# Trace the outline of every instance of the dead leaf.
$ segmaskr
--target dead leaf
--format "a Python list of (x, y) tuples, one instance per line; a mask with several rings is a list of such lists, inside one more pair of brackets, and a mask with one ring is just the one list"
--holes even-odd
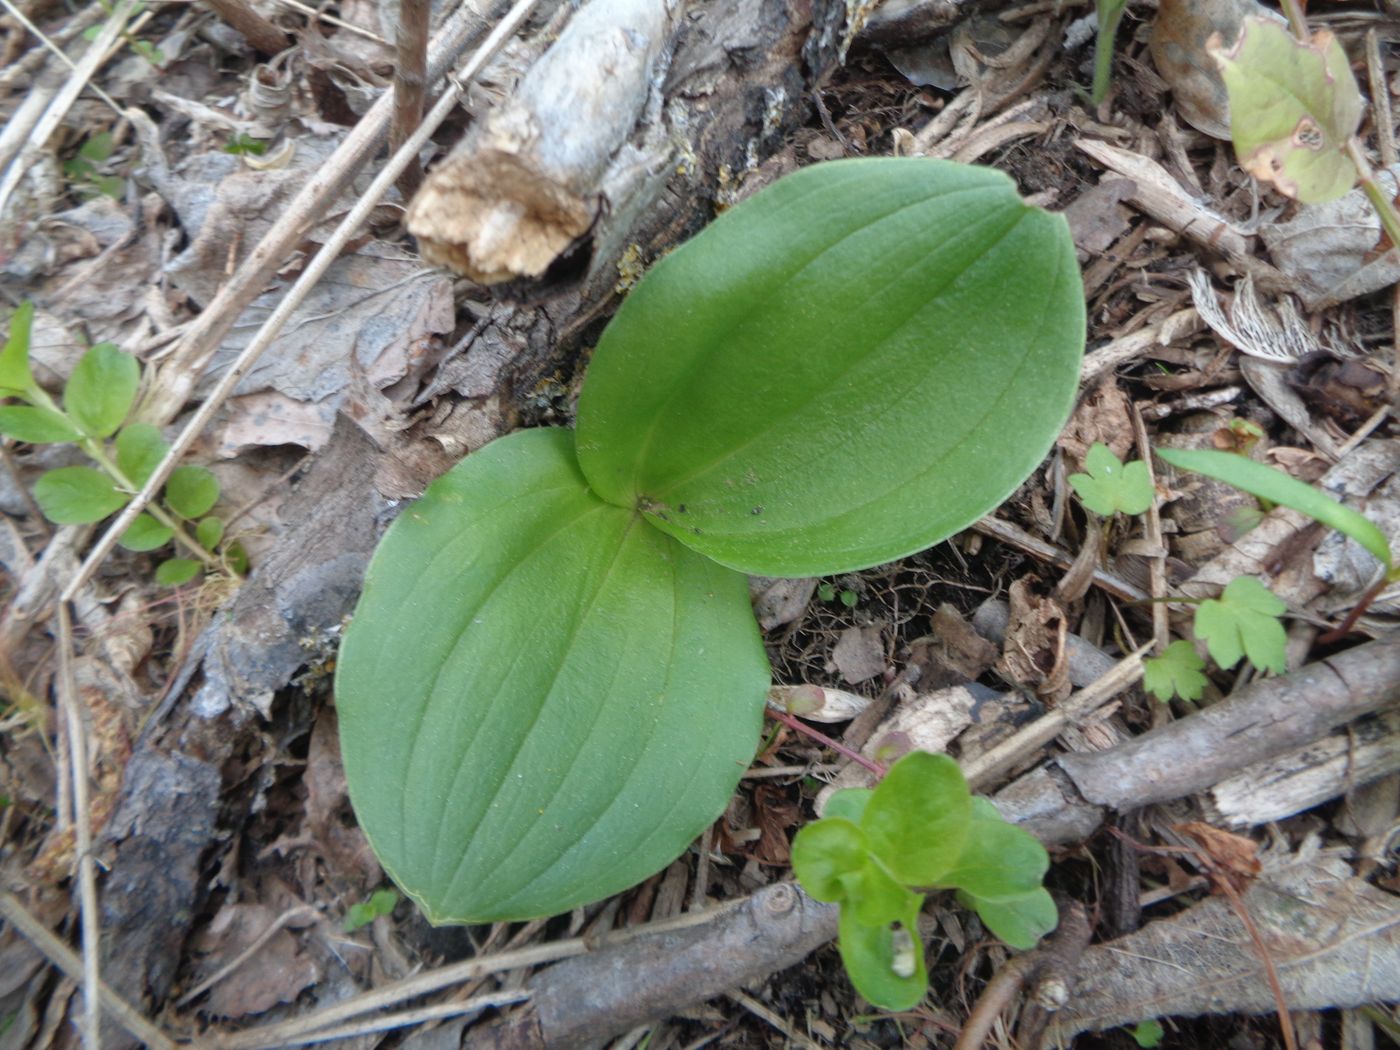
[(1009, 587), (1010, 618), (1004, 641), (1001, 659), (996, 664), (996, 672), (1009, 682), (1034, 690), (1041, 697), (1051, 703), (1064, 699), (1072, 691), (1066, 654), (1067, 621), (1063, 610), (1053, 598), (1042, 598), (1035, 594), (1029, 582), (1022, 578)]
[(1195, 821), (1173, 825), (1173, 829), (1196, 841), (1200, 851), (1210, 861), (1212, 877), (1225, 878), (1237, 893), (1243, 893), (1261, 870), (1256, 843), (1248, 837), (1216, 828), (1203, 822)]
[(1057, 443), (1075, 468), (1082, 466), (1088, 450), (1095, 442), (1102, 442), (1121, 460), (1125, 460), (1134, 446), (1134, 434), (1130, 411), (1130, 400), (1118, 385), (1115, 377), (1111, 374), (1104, 377), (1093, 390), (1083, 397)]
[(883, 673), (886, 667), (886, 655), (880, 627), (876, 626), (848, 628), (842, 632), (832, 651), (832, 663), (847, 684), (855, 684), (875, 677)]
[(760, 838), (750, 854), (762, 864), (785, 866), (790, 863), (791, 856), (787, 829), (797, 824), (800, 818), (800, 808), (787, 789), (770, 784), (761, 784), (754, 789), (753, 816), (761, 832)]
[(1182, 117), (1195, 128), (1217, 139), (1230, 140), (1229, 99), (1218, 66), (1205, 50), (1207, 41), (1215, 34), (1228, 43), (1238, 38), (1245, 18), (1250, 16), (1279, 17), (1255, 0), (1161, 0), (1154, 23), (1149, 47), (1155, 66), (1172, 91), (1173, 100)]
[[(302, 991), (320, 979), (322, 969), (309, 954), (303, 952), (295, 935), (285, 928), (277, 931), (245, 962), (214, 984), (200, 1007), (201, 1011), (215, 1017), (238, 1018), (264, 1012), (279, 1004), (294, 1001)], [(277, 920), (276, 914), (265, 905), (232, 903), (225, 905), (210, 923), (191, 938), (191, 949), (200, 956), (197, 966), (202, 979), (210, 977), (253, 945)]]

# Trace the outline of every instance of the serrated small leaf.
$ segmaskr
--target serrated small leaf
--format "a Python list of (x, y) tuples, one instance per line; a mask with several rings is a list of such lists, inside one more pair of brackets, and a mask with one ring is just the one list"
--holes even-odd
[(125, 505), (129, 496), (119, 490), (108, 476), (93, 468), (74, 466), (55, 469), (42, 475), (35, 484), (34, 496), (45, 516), (55, 524), (87, 524), (99, 521)]
[(145, 423), (132, 423), (121, 429), (115, 440), (117, 465), (126, 478), (136, 487), (142, 487), (169, 450), (169, 446), (156, 426)]
[(836, 791), (829, 797), (822, 817), (843, 818), (858, 825), (862, 818), (866, 806), (873, 793), (873, 788), (850, 788)]
[(957, 892), (958, 900), (966, 907), (977, 912), (983, 923), (992, 933), (1013, 948), (1028, 950), (1036, 945), (1039, 939), (1055, 929), (1059, 920), (1058, 911), (1052, 896), (1043, 888), (1036, 888), (1024, 894), (994, 901), (981, 899), (963, 891)]
[(1256, 668), (1282, 673), (1285, 669), (1286, 632), (1279, 618), (1286, 610), (1286, 605), (1253, 577), (1239, 577), (1226, 586), (1219, 599), (1207, 600), (1198, 605), (1194, 621), (1194, 633), (1205, 641), (1212, 659), (1222, 668), (1231, 668), (1245, 655)]
[(733, 568), (765, 576), (817, 576), (863, 568), (920, 550), (965, 527), (1004, 500), (1044, 458), (1072, 406), (1084, 347), (1083, 285), (1065, 219), (1025, 204), (1003, 172), (923, 158), (868, 158), (813, 165), (787, 176), (732, 209), (651, 268), (606, 328), (589, 367), (578, 407), (578, 451), (583, 473), (603, 500), (645, 513), (648, 520), (693, 549)]
[(10, 317), (8, 334), (4, 347), (0, 352), (0, 396), (29, 396), (36, 388), (29, 365), (29, 355), (34, 306), (32, 302), (26, 301), (14, 310)]
[(791, 849), (791, 862), (793, 871), (807, 892), (815, 899), (828, 902), (838, 902), (845, 899), (849, 890), (848, 878), (861, 872), (867, 861), (869, 849), (865, 836), (855, 824), (838, 816), (830, 816), (803, 826), (794, 838)]
[(1151, 507), (1155, 492), (1146, 463), (1136, 460), (1124, 465), (1104, 443), (1095, 442), (1087, 452), (1085, 460), (1086, 473), (1075, 473), (1068, 480), (1086, 507), (1098, 514), (1107, 516), (1119, 511), (1132, 515), (1143, 513)]
[(43, 406), (7, 405), (0, 408), (0, 434), (31, 444), (74, 442), (81, 439), (82, 435), (63, 414)]
[(1229, 97), (1231, 133), (1240, 164), (1258, 179), (1273, 183), (1283, 194), (1306, 203), (1322, 203), (1340, 197), (1351, 189), (1358, 178), (1355, 166), (1345, 153), (1346, 143), (1357, 133), (1363, 110), (1362, 99), (1344, 49), (1329, 31), (1319, 30), (1305, 43), (1273, 19), (1255, 16), (1244, 19), (1240, 36), (1227, 51), (1217, 42), (1206, 47), (1219, 66)]
[(224, 524), (221, 519), (211, 516), (199, 521), (196, 527), (196, 539), (206, 550), (213, 551), (222, 539), (224, 534)]
[(616, 893), (664, 867), (723, 811), (758, 742), (770, 674), (743, 576), (702, 559), (629, 512), (598, 500), (580, 474), (569, 431), (529, 430), (511, 434), (468, 456), (404, 510), (378, 547), (337, 662), (336, 691), (344, 763), (357, 818), (386, 869), (434, 922), (515, 919), (554, 914)]
[(1339, 531), (1357, 541), (1389, 570), (1393, 564), (1387, 538), (1369, 519), (1345, 506), (1329, 495), (1278, 470), (1236, 454), (1210, 450), (1156, 449), (1156, 456), (1172, 466), (1207, 475), (1269, 502), (1289, 507)]
[(889, 923), (865, 924), (847, 907), (842, 906), (838, 926), (838, 948), (844, 965), (857, 992), (874, 1005), (890, 1011), (908, 1010), (917, 1006), (927, 992), (928, 982), (923, 946), (918, 937), (918, 915), (921, 905), (915, 904), (904, 916), (895, 929)]
[(173, 530), (148, 514), (143, 513), (138, 515), (119, 540), (119, 544), (126, 549), (135, 552), (144, 552), (154, 550), (169, 542), (173, 535)]
[(957, 763), (948, 756), (913, 751), (891, 767), (866, 804), (860, 825), (873, 851), (895, 878), (909, 886), (934, 885), (955, 864), (964, 846), (971, 815), (971, 796)]
[(219, 499), (220, 487), (216, 477), (206, 468), (186, 465), (175, 468), (171, 473), (166, 483), (164, 497), (167, 504), (176, 514), (186, 519), (196, 519), (207, 513)]
[(123, 352), (111, 343), (100, 343), (89, 349), (79, 361), (64, 389), (64, 410), (85, 435), (95, 438), (105, 438), (116, 432), (131, 409), (140, 382), (140, 368), (134, 356)]
[(1143, 664), (1144, 673), (1143, 686), (1160, 701), (1167, 702), (1174, 696), (1190, 701), (1200, 699), (1208, 682), (1203, 672), (1205, 664), (1189, 641), (1178, 640), (1171, 643), (1160, 656), (1144, 659)]
[(172, 587), (179, 586), (195, 578), (201, 570), (201, 563), (192, 559), (175, 558), (162, 562), (157, 568), (155, 574), (156, 581), (159, 585)]
[(962, 889), (980, 899), (994, 901), (1021, 896), (1038, 887), (1049, 865), (1048, 855), (1043, 845), (1026, 831), (1005, 821), (987, 801), (993, 816), (982, 815), (970, 822), (966, 842), (955, 864), (939, 878), (939, 886)]

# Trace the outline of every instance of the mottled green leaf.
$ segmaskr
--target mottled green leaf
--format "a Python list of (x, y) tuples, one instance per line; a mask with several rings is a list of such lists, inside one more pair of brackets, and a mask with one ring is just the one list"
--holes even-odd
[(45, 516), (55, 524), (87, 524), (101, 520), (125, 505), (129, 497), (118, 489), (108, 476), (93, 468), (77, 466), (54, 469), (42, 475), (35, 484), (34, 496)]
[(536, 430), (513, 433), (468, 456), (403, 512), (378, 547), (339, 657), (336, 684), (343, 758), (357, 817), (384, 867), (433, 921), (483, 922), (554, 914), (616, 893), (663, 868), (723, 811), (757, 744), (770, 676), (743, 577), (695, 555), (628, 510), (605, 503), (587, 489), (567, 430)]
[(1207, 49), (1220, 67), (1229, 97), (1231, 133), (1240, 164), (1259, 180), (1271, 182), (1284, 194), (1307, 203), (1320, 203), (1338, 198), (1355, 186), (1357, 171), (1345, 152), (1346, 143), (1356, 134), (1362, 115), (1362, 101), (1344, 49), (1330, 32), (1319, 29), (1306, 44), (1273, 19), (1255, 16), (1245, 19), (1240, 36), (1228, 50), (1217, 42)]
[(578, 408), (579, 461), (594, 491), (611, 504), (643, 510), (652, 522), (693, 549), (745, 572), (783, 576), (823, 575), (870, 566), (920, 550), (963, 528), (1002, 502), (1042, 460), (1067, 416), (1077, 387), (1084, 332), (1083, 288), (1065, 219), (1024, 204), (1010, 179), (998, 171), (934, 160), (885, 158), (841, 161), (800, 169), (729, 211), (699, 235), (657, 263), (630, 295), (604, 333), (589, 368)]

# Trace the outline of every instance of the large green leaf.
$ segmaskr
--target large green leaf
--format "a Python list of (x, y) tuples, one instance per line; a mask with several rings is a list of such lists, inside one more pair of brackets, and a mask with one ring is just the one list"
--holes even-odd
[(1071, 408), (1084, 344), (1084, 292), (1065, 220), (1024, 204), (1009, 178), (993, 170), (925, 159), (864, 159), (812, 166), (785, 178), (727, 213), (654, 267), (628, 298), (600, 340), (580, 399), (578, 445), (582, 470), (599, 495), (620, 507), (640, 507), (654, 523), (697, 551), (746, 572), (783, 576), (819, 575), (866, 567), (922, 549), (969, 524), (1007, 498), (1046, 454)]
[(385, 867), (433, 921), (483, 921), (548, 915), (615, 893), (662, 868), (722, 812), (757, 743), (769, 674), (743, 577), (706, 561), (647, 524), (638, 514), (602, 502), (586, 487), (566, 430), (513, 433), (466, 458), (402, 514), (383, 540), (368, 570), (365, 589), (339, 657), (336, 686), (344, 760), (356, 815)]

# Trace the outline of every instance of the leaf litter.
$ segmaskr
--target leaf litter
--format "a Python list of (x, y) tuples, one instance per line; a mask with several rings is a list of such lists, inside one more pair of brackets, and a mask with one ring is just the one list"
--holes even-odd
[[(1373, 362), (1394, 391), (1393, 318), (1376, 292), (1395, 280), (1393, 257), (1375, 253), (1379, 233), (1360, 191), (1324, 205), (1287, 206), (1234, 172), (1227, 148), (1195, 132), (1170, 129), (1177, 118), (1218, 134), (1212, 87), (1191, 87), (1166, 59), (1153, 62), (1139, 35), (1120, 33), (1108, 107), (1090, 111), (1065, 90), (1087, 82), (1092, 45), (1061, 49), (1052, 15), (1011, 12), (993, 31), (942, 24), (947, 67), (936, 83), (919, 85), (891, 70), (878, 46), (856, 47), (817, 94), (812, 116), (787, 117), (788, 155), (766, 139), (752, 160), (779, 164), (906, 142), (926, 153), (975, 155), (1084, 220), (1077, 227), (1090, 287), (1090, 349), (1151, 329), (1194, 304), (1220, 337), (1186, 330), (1148, 342), (1085, 395), (1065, 445), (1067, 470), (1051, 467), (996, 513), (1065, 556), (1059, 571), (1001, 543), (967, 534), (942, 550), (831, 582), (858, 601), (821, 601), (814, 581), (764, 592), (766, 634), (779, 680), (795, 686), (845, 687), (867, 694), (838, 738), (886, 755), (915, 743), (970, 756), (1064, 698), (1078, 644), (1122, 654), (1151, 631), (1143, 610), (1091, 587), (1061, 606), (1044, 595), (1088, 536), (1066, 480), (1101, 440), (1124, 462), (1143, 454), (1132, 438), (1130, 405), (1153, 410), (1153, 440), (1212, 446), (1234, 417), (1256, 422), (1266, 434), (1254, 453), (1311, 475), (1375, 521), (1392, 541), (1394, 421), (1332, 416), (1247, 390), (1224, 397), (1238, 351), (1274, 353), (1239, 312), (1253, 296), (1288, 329), (1312, 334), (1307, 352)], [(438, 384), (437, 365), (488, 303), (439, 272), (424, 269), (386, 216), (302, 306), (204, 441), (238, 475), (262, 536), (259, 575), (211, 619), (203, 602), (156, 601), (139, 556), (118, 555), (85, 599), (81, 645), (125, 654), (81, 673), (124, 683), (90, 699), (105, 936), (127, 954), (104, 958), (104, 975), (125, 996), (152, 1013), (235, 956), (298, 901), (338, 921), (381, 883), (362, 836), (348, 822), (325, 691), (336, 634), (382, 516), (451, 461), (444, 448), (472, 447), (512, 424), (569, 417), (568, 388), (591, 321), (611, 308), (559, 297), (543, 315), (511, 306), (456, 357), (476, 379)], [(158, 121), (159, 151), (115, 123), (109, 110), (77, 105), (12, 206), (25, 237), (6, 241), (0, 263), (10, 300), (37, 304), (33, 357), (39, 382), (55, 389), (89, 344), (108, 339), (156, 360), (279, 216), (289, 192), (328, 156), (338, 102), (352, 115), (382, 88), (381, 47), (301, 16), (275, 15), (315, 61), (261, 65), (231, 29), (192, 11), (161, 11), (134, 38), (158, 46), (167, 60), (161, 72), (134, 51), (95, 81)], [(1363, 880), (1334, 847), (1351, 842), (1332, 809), (1315, 809), (1278, 826), (1294, 854), (1266, 855), (1266, 872), (1244, 896), (1256, 923), (1305, 901), (1305, 923), (1277, 927), (1291, 1004), (1302, 1010), (1398, 998), (1392, 975), (1357, 984), (1349, 951), (1393, 956), (1394, 879)], [(1363, 556), (1291, 514), (1169, 472), (1158, 475), (1167, 545), (1194, 576), (1181, 589), (1210, 600), (1243, 571), (1285, 599), (1299, 629), (1337, 617), (1369, 583)], [(1147, 925), (1137, 939), (1089, 950), (1066, 1024), (1134, 1023), (1154, 1013), (1269, 1012), (1254, 958), (1218, 897)], [(352, 947), (301, 921), (284, 927), (184, 1011), (165, 1014), (176, 1031), (242, 1016), (248, 1024), (307, 1013), (318, 1003), (371, 986), (401, 956), (432, 964), (494, 936), (484, 929), (454, 940), (404, 919), (407, 908), (377, 921)], [(22, 718), (25, 702), (45, 712), (55, 674), (45, 630), (26, 626), (1, 663), (7, 707), (0, 794), (5, 794), (4, 865), (51, 928), (73, 913), (47, 812), (58, 797), (51, 721)], [(734, 899), (783, 873), (784, 845), (817, 793), (794, 772), (740, 788), (735, 833), (673, 865), (684, 887), (709, 899)], [(894, 1031), (889, 1021), (866, 1023), (827, 953), (769, 982), (759, 995), (795, 1031), (805, 1029), (830, 1045), (875, 1045)], [(6, 561), (6, 596), (15, 594), (43, 561), (47, 534), (22, 498), (47, 455), (21, 446), (10, 449), (1, 473), (8, 523), (25, 549)], [(0, 986), (18, 1030), (38, 1034), (37, 993), (54, 1018), (80, 1015), (79, 996), (38, 989), (32, 952), (7, 924), (0, 950), (18, 984)], [(1017, 623), (1002, 642), (1004, 678), (967, 653), (940, 602), (969, 613), (987, 595), (1011, 591)], [(720, 1034), (723, 1045), (767, 1045), (777, 1030), (723, 1001), (654, 1029), (652, 1047)], [(1171, 957), (1219, 933), (1210, 972), (1222, 980), (1158, 978), (1145, 995), (1126, 959)], [(64, 181), (62, 162), (109, 130), (114, 151), (94, 169), (124, 182), (122, 201)], [(944, 1046), (967, 1006), (951, 998), (927, 1002), (902, 1030), (908, 1046)], [(819, 769), (835, 755), (785, 731), (754, 769)], [(251, 308), (217, 354), (201, 395), (307, 257), (287, 259), (276, 286)], [(994, 951), (934, 952), (928, 964), (979, 987), (998, 961)], [(1128, 738), (1163, 718), (1157, 703), (1130, 692), (1104, 726)], [(1136, 519), (1109, 535), (1090, 560), (1105, 571), (1144, 548)], [(1178, 1022), (1163, 1045), (1223, 1045), (1232, 1022)], [(289, 147), (265, 168), (221, 149), (238, 132)], [(436, 386), (432, 408), (466, 395), (470, 427), (420, 416), (416, 398)], [(388, 8), (342, 5), (340, 17), (387, 36)], [(1084, 900), (1093, 891), (1075, 858), (1062, 862), (1064, 888)], [(569, 921), (576, 930), (603, 932), (617, 907), (586, 910)], [(244, 77), (291, 85), (275, 103), (249, 95)], [(1177, 32), (1165, 0), (1153, 26), (1153, 55)], [(474, 98), (479, 113), (513, 78), (502, 69)], [(1369, 634), (1390, 629), (1385, 595), (1362, 624)], [(11, 65), (39, 68), (12, 25)], [(1190, 605), (1172, 609), (1176, 646), (1189, 637)], [(15, 77), (0, 78), (7, 117), (21, 102)], [(1361, 37), (1344, 21), (1336, 37), (1354, 57)], [(1211, 270), (1208, 298), (1181, 275)], [(374, 441), (339, 428), (367, 417)], [(1288, 460), (1287, 449), (1312, 446), (1324, 458)], [(1245, 533), (1232, 513), (1246, 508), (1261, 522)], [(61, 36), (66, 16), (48, 13), (41, 27)], [(1044, 776), (1041, 751), (1022, 758), (1023, 768)], [(625, 897), (630, 912), (649, 917), (642, 897)], [(282, 446), (315, 454), (298, 468)], [(1329, 848), (1319, 852), (1307, 834), (1320, 828)]]

